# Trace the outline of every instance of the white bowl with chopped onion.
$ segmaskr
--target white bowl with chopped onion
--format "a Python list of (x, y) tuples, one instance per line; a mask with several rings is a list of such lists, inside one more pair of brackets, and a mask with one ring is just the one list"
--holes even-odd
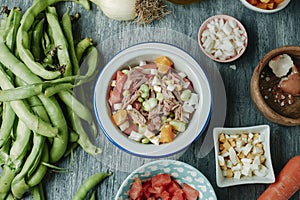
[(280, 11), (286, 7), (290, 2), (292, 0), (240, 0), (243, 5), (247, 8), (254, 11), (262, 13), (269, 14), (274, 13)]
[(270, 129), (269, 125), (261, 125), (257, 126), (232, 128), (218, 127), (214, 128), (213, 132), (215, 152), (216, 174), (216, 180), (218, 187), (225, 187), (242, 184), (266, 183), (271, 183), (275, 182), (275, 179), (270, 152)]
[(223, 63), (231, 62), (237, 59), (245, 52), (248, 42), (248, 38), (247, 33), (244, 27), (238, 20), (231, 16), (227, 15), (215, 15), (205, 20), (202, 24), (199, 29), (198, 36), (198, 42), (200, 47), (204, 54), (213, 60)]
[(122, 150), (130, 154), (137, 156), (151, 158), (157, 158), (170, 156), (184, 150), (198, 138), (204, 131), (210, 119), (212, 102), (211, 92), (209, 82), (204, 71), (198, 63), (187, 52), (173, 45), (162, 43), (151, 42), (138, 44), (125, 49), (113, 57), (106, 65), (101, 72), (96, 83), (94, 93), (94, 106), (97, 120), (101, 129), (110, 142)]

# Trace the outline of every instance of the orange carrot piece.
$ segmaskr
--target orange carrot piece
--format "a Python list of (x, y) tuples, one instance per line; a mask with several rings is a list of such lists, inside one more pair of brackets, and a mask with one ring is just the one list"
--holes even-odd
[(261, 195), (258, 199), (259, 200), (285, 200), (289, 199), (292, 195), (300, 189), (300, 155), (294, 157), (289, 160), (276, 178), (275, 182), (268, 187)]

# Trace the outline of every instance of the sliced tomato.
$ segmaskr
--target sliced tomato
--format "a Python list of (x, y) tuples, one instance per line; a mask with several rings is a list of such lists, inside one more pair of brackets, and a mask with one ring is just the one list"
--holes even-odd
[(174, 180), (173, 179), (171, 183), (167, 185), (166, 189), (172, 196), (176, 191), (181, 189), (180, 185)]
[(129, 191), (129, 193), (128, 193), (131, 200), (141, 200), (143, 193), (143, 189), (141, 180), (137, 177), (136, 177), (133, 182)]
[(148, 188), (148, 192), (149, 192), (156, 197), (160, 197), (161, 193), (164, 191), (164, 187), (162, 186), (157, 186), (155, 187), (150, 187)]
[(184, 192), (180, 189), (178, 190), (176, 190), (171, 200), (185, 200), (184, 196)]
[(127, 79), (127, 74), (126, 76), (123, 72), (119, 71), (118, 70), (116, 77), (116, 87), (115, 87), (118, 91), (122, 91), (125, 83)]
[(142, 183), (143, 191), (143, 195), (145, 198), (149, 198), (151, 195), (151, 194), (148, 190), (151, 186), (151, 179), (147, 180)]
[(199, 191), (195, 189), (191, 186), (185, 183), (182, 184), (182, 189), (185, 194), (187, 200), (197, 200), (199, 196)]
[(161, 194), (161, 199), (164, 200), (170, 200), (171, 198), (169, 192), (168, 192), (164, 190)]
[(109, 101), (112, 105), (117, 103), (121, 102), (122, 98), (122, 96), (121, 92), (120, 92), (114, 88), (110, 91), (109, 95), (110, 97), (109, 96)]
[(112, 105), (116, 103), (120, 103), (123, 97), (123, 95), (122, 93), (124, 85), (127, 79), (127, 77), (123, 72), (119, 71), (116, 74), (116, 86), (113, 88), (112, 89), (109, 94), (109, 100)]
[(171, 183), (172, 181), (171, 176), (168, 174), (159, 174), (152, 177), (152, 187), (166, 186), (167, 185)]

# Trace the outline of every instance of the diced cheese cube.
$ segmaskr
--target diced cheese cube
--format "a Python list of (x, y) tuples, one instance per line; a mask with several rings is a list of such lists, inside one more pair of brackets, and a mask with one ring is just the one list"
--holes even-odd
[(193, 106), (188, 104), (188, 102), (185, 102), (182, 107), (183, 111), (189, 113), (193, 113), (193, 112), (195, 109)]
[(260, 165), (258, 170), (254, 170), (253, 172), (256, 176), (263, 177), (267, 175), (268, 173), (268, 168), (263, 165)]
[(147, 64), (146, 61), (140, 61), (139, 64), (139, 66), (143, 66)]
[(132, 131), (129, 136), (128, 138), (136, 141), (140, 141), (143, 137), (143, 135), (137, 132), (133, 131)]
[(156, 76), (155, 75), (152, 81), (152, 85), (154, 86), (155, 85), (161, 85), (161, 83), (160, 79)]
[(163, 90), (162, 89), (160, 86), (156, 85), (154, 85), (153, 88), (154, 91), (159, 93)]
[(256, 146), (254, 146), (253, 149), (253, 154), (258, 154), (262, 152), (262, 150)]
[(122, 103), (117, 103), (113, 105), (115, 111), (116, 110), (120, 110), (122, 107)]
[(119, 125), (119, 127), (122, 132), (126, 130), (128, 127), (129, 129), (129, 123), (130, 122), (126, 121), (125, 122)]
[(188, 101), (189, 104), (192, 105), (197, 105), (198, 103), (198, 95), (195, 93), (191, 93), (190, 99)]
[(238, 163), (238, 159), (235, 151), (233, 147), (232, 147), (230, 148), (229, 149), (229, 155), (230, 159), (234, 166), (235, 165)]
[(259, 137), (258, 141), (260, 142), (264, 142), (265, 140), (265, 139), (264, 135), (260, 134)]
[(244, 165), (250, 165), (252, 162), (252, 160), (247, 158), (242, 158), (241, 161)]
[(252, 145), (251, 144), (247, 144), (244, 148), (243, 146), (243, 153), (245, 156), (248, 155), (248, 154), (251, 150), (252, 149)]
[(175, 87), (176, 87), (175, 84), (170, 84), (167, 86), (167, 90), (172, 91), (170, 92), (174, 91)]
[(260, 161), (260, 157), (259, 156), (255, 156), (255, 158), (253, 160), (253, 164), (260, 165), (261, 164)]
[(255, 164), (251, 164), (251, 169), (254, 170), (258, 170), (259, 169), (259, 165)]
[(251, 167), (248, 165), (244, 165), (242, 170), (241, 173), (246, 176), (250, 176), (251, 174)]
[(219, 165), (222, 166), (226, 165), (225, 164), (225, 161), (223, 156), (218, 156)]
[(227, 160), (226, 166), (229, 168), (232, 168), (233, 166), (232, 161), (231, 160)]
[(221, 154), (222, 158), (223, 156), (224, 158), (229, 156), (229, 153), (227, 152), (225, 152)]
[(240, 179), (241, 177), (241, 172), (239, 171), (234, 171), (234, 177), (232, 178), (236, 179)]
[(239, 163), (237, 165), (232, 167), (233, 172), (234, 171), (238, 171), (242, 170), (242, 165), (243, 164)]
[(242, 141), (241, 140), (237, 140), (236, 143), (236, 145), (238, 148), (242, 147)]

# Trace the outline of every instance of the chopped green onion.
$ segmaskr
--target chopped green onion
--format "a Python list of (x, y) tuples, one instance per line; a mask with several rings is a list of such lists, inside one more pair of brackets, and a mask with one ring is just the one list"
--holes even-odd
[(187, 89), (188, 90), (184, 90), (181, 94), (180, 96), (182, 101), (188, 101), (190, 98), (192, 93), (191, 90)]
[(147, 100), (146, 100), (142, 103), (142, 107), (145, 111), (149, 111), (153, 109), (153, 108), (157, 106), (158, 102), (159, 101), (155, 98), (151, 98)]
[(185, 128), (186, 124), (182, 121), (176, 120), (172, 120), (168, 123), (171, 125), (172, 125), (175, 130), (180, 132), (184, 132), (186, 127)]

